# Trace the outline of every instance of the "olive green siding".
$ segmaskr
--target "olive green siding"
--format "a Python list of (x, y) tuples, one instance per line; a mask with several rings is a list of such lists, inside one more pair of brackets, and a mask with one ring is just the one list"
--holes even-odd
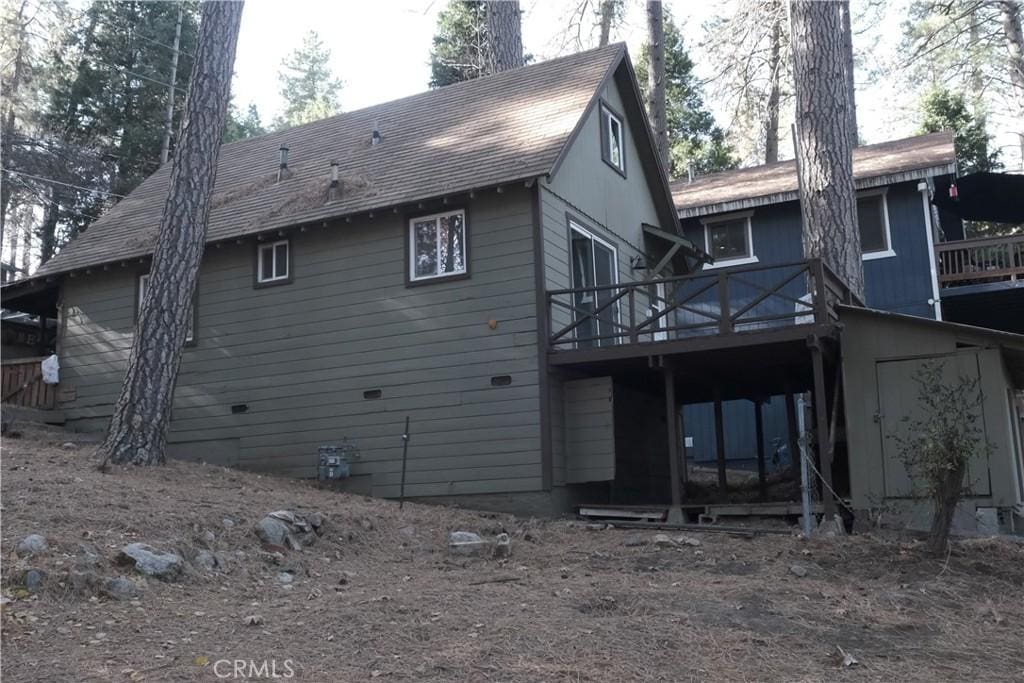
[[(541, 181), (539, 191), (542, 225), (545, 283), (546, 290), (571, 288), (568, 221), (570, 216), (583, 227), (616, 248), (618, 264), (618, 281), (642, 280), (649, 276), (645, 270), (632, 268), (631, 259), (663, 255), (666, 245), (646, 243), (641, 224), (645, 223), (675, 232), (674, 226), (661, 226), (654, 200), (657, 183), (645, 174), (638, 144), (646, 144), (646, 140), (637, 140), (632, 126), (627, 122), (625, 128), (625, 177), (604, 162), (601, 153), (600, 108), (595, 106), (581, 126), (556, 175), (547, 182)], [(566, 484), (565, 468), (566, 444), (563, 375), (552, 373), (549, 377), (552, 435), (552, 483), (557, 486)], [(617, 82), (612, 79), (599, 95), (614, 110), (625, 116), (625, 109)], [(570, 312), (554, 308), (552, 330), (556, 331), (572, 321)], [(647, 126), (646, 119), (639, 124)]]
[[(300, 476), (314, 476), (318, 445), (351, 441), (361, 452), (352, 469), (355, 477), (371, 476), (373, 495), (398, 495), (404, 419), (411, 418), (407, 495), (419, 496), (528, 491), (541, 489), (538, 369), (531, 205), (526, 188), (509, 188), (506, 192), (480, 195), (466, 203), (470, 278), (406, 287), (406, 217), (392, 214), (291, 234), (293, 283), (254, 289), (255, 246), (253, 242), (208, 250), (199, 276), (197, 346), (185, 350), (175, 401), (170, 438), (172, 453)], [(104, 429), (117, 395), (133, 333), (135, 272), (126, 267), (67, 279), (63, 288), (61, 354), (63, 395), (75, 398), (61, 405), (73, 427)], [(492, 386), (491, 377), (509, 374), (510, 386)], [(383, 398), (367, 401), (363, 392), (380, 389)], [(232, 413), (231, 406), (247, 405), (246, 412)]]
[[(1019, 480), (1020, 454), (1014, 441), (1012, 419), (1015, 409), (1011, 398), (1015, 386), (1003, 359), (1004, 352), (988, 336), (934, 323), (925, 324), (898, 318), (885, 318), (877, 314), (846, 311), (842, 316), (844, 327), (842, 334), (844, 398), (852, 501), (856, 509), (867, 509), (908, 496), (909, 479), (902, 463), (884, 443), (905, 415), (914, 409), (917, 388), (912, 379), (914, 366), (930, 358), (943, 358), (965, 375), (978, 375), (983, 394), (982, 421), (986, 438), (995, 446), (986, 463), (980, 455), (973, 460), (969, 474), (970, 500), (977, 506), (1012, 506), (1022, 501)], [(901, 414), (885, 414), (894, 410)]]

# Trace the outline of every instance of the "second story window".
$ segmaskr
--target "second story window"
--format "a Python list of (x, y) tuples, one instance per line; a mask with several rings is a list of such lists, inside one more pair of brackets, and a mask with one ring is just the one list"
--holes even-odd
[(625, 176), (625, 153), (623, 118), (602, 103), (600, 110), (601, 114), (601, 127), (602, 159), (619, 173)]
[(408, 277), (410, 282), (463, 275), (468, 273), (465, 215), (463, 209), (410, 219), (409, 227), (409, 270)]
[(722, 266), (731, 266), (758, 262), (753, 250), (751, 220), (751, 213), (744, 213), (717, 217), (704, 220), (705, 244), (705, 251), (714, 258), (715, 262), (711, 267)]
[(285, 283), (290, 281), (290, 245), (288, 240), (281, 240), (276, 242), (259, 245), (257, 252), (257, 262), (256, 283), (259, 285)]
[(885, 190), (860, 194), (857, 199), (858, 224), (863, 258), (868, 260), (896, 255), (892, 248)]

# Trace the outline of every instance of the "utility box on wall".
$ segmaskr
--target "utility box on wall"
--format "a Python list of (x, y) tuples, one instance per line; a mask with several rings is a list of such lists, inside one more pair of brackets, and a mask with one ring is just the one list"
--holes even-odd
[(318, 480), (323, 481), (345, 479), (350, 476), (350, 465), (352, 457), (357, 457), (355, 447), (347, 442), (340, 446), (328, 445), (321, 445), (318, 450)]

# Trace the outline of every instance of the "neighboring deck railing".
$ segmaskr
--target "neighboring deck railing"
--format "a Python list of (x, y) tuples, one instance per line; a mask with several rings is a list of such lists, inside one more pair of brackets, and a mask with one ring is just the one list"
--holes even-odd
[(936, 265), (938, 269), (938, 279), (941, 286), (955, 286), (1024, 279), (1024, 234), (1016, 236), (981, 238), (940, 243), (936, 245)]
[(0, 376), (1, 401), (6, 404), (43, 409), (54, 409), (56, 398), (56, 385), (43, 383), (41, 364), (43, 357), (19, 359), (5, 360), (0, 364), (1, 378)]
[(549, 348), (555, 350), (664, 341), (715, 335), (729, 335), (790, 326), (835, 322), (838, 318), (835, 306), (839, 303), (861, 305), (849, 288), (819, 258), (806, 261), (766, 266), (750, 266), (698, 272), (690, 275), (583, 288), (552, 290), (547, 292)]

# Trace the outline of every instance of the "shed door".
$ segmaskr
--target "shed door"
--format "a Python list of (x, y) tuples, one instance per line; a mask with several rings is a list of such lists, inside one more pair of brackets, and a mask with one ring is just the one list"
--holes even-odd
[(615, 474), (615, 453), (612, 379), (607, 377), (585, 379), (565, 382), (566, 448), (566, 483), (577, 483), (614, 480)]
[[(919, 403), (919, 386), (914, 380), (915, 374), (925, 361), (924, 358), (898, 361), (883, 361), (876, 364), (878, 383), (880, 413), (878, 422), (883, 446), (883, 464), (886, 497), (909, 497), (915, 495), (911, 479), (901, 458), (899, 445), (893, 436), (906, 434), (905, 416), (912, 420), (917, 419), (922, 413)], [(972, 495), (983, 496), (990, 495), (988, 456), (982, 453), (975, 456), (969, 464), (965, 482)], [(950, 382), (955, 382), (958, 374), (975, 379), (980, 375), (977, 354), (947, 355), (946, 374)], [(917, 495), (923, 495), (923, 484), (919, 483)], [(985, 430), (983, 413), (981, 427)]]

